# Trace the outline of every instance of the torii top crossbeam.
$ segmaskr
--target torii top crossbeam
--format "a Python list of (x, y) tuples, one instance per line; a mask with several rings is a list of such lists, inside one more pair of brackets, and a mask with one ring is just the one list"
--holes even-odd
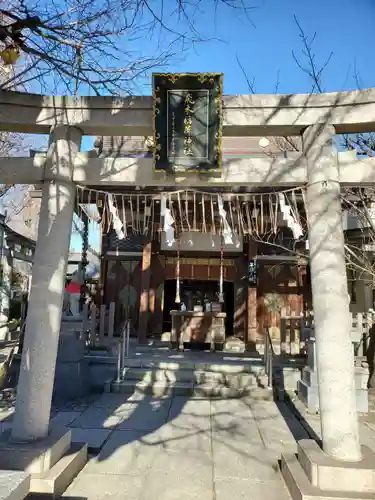
[[(365, 90), (320, 94), (270, 95), (243, 95), (223, 96), (224, 119), (223, 134), (227, 136), (276, 136), (301, 135), (306, 128), (315, 124), (333, 126), (336, 133), (375, 132), (375, 88)], [(290, 152), (280, 157), (222, 157), (222, 171), (218, 174), (201, 176), (196, 174), (166, 176), (154, 173), (152, 158), (99, 158), (91, 153), (78, 152), (74, 160), (73, 182), (88, 186), (149, 186), (154, 187), (183, 186), (218, 187), (249, 186), (300, 186), (306, 182), (306, 153)], [(54, 127), (61, 125), (75, 127), (84, 135), (106, 135), (145, 136), (152, 135), (153, 114), (151, 96), (119, 98), (113, 97), (56, 97), (14, 92), (0, 91), (0, 130), (34, 133), (50, 133)], [(45, 181), (45, 157), (37, 155), (33, 158), (0, 158), (0, 172), (3, 183), (23, 183), (36, 184)], [(344, 185), (375, 184), (375, 158), (359, 159), (349, 152), (339, 156), (340, 183)], [(49, 179), (58, 178), (57, 173), (49, 172)]]
[[(223, 97), (224, 121), (223, 134), (228, 136), (271, 135), (299, 135), (307, 126), (317, 123), (328, 123), (334, 126), (337, 134), (375, 131), (375, 88), (363, 90), (317, 94), (263, 95), (229, 95)], [(49, 133), (51, 127), (60, 124), (75, 126), (81, 129), (84, 135), (122, 135), (145, 136), (152, 134), (152, 96), (141, 96), (120, 98), (114, 97), (87, 97), (47, 96), (16, 92), (0, 91), (0, 128), (4, 130), (31, 133)]]

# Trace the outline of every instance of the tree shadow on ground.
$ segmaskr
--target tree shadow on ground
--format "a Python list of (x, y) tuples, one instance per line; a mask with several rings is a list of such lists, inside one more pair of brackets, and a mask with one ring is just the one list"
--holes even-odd
[[(303, 439), (314, 439), (321, 447), (322, 443), (321, 440), (314, 430), (293, 402), (288, 392), (285, 388), (283, 370), (280, 370), (275, 380), (274, 391), (274, 400), (277, 407), (284, 420), (296, 441)], [(282, 395), (283, 400), (280, 400), (280, 395)]]

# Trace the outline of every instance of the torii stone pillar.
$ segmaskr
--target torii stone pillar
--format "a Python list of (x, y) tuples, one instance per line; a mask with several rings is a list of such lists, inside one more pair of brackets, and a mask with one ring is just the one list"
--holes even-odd
[[(13, 260), (10, 249), (8, 245), (4, 227), (0, 227), (0, 232), (2, 232), (1, 238), (0, 259), (0, 324), (3, 325), (7, 324), (9, 320), (9, 314), (11, 291), (11, 279), (13, 263)], [(8, 339), (9, 330), (9, 326), (2, 326), (0, 333), (0, 341), (4, 341)]]
[[(49, 422), (60, 328), (62, 306), (64, 291), (76, 190), (72, 180), (74, 158), (79, 151), (82, 134), (78, 129), (65, 126), (58, 126), (52, 131), (50, 146), (48, 153), (39, 222), (38, 237), (33, 265), (32, 282), (18, 387), (14, 422), (12, 429), (12, 440), (28, 442), (47, 437), (49, 429)], [(52, 176), (58, 180), (48, 181)]]
[(355, 393), (354, 356), (351, 338), (349, 308), (340, 197), (339, 173), (337, 159), (337, 153), (334, 148), (335, 129), (322, 123), (307, 128), (303, 135), (304, 150), (307, 160), (308, 180), (306, 206), (308, 218), (311, 278), (316, 340), (316, 350), (323, 450), (333, 458), (346, 461), (360, 461), (361, 455)]

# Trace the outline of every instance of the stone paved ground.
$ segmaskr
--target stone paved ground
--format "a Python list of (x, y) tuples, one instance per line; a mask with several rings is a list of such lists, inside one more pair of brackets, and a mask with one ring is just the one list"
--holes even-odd
[(159, 399), (150, 397), (126, 399), (120, 395), (104, 394), (83, 411), (61, 411), (54, 419), (67, 424), (72, 428), (74, 440), (87, 439), (92, 449), (97, 448), (98, 453), (90, 458), (89, 462), (64, 494), (64, 498), (99, 499), (103, 498), (135, 500), (203, 500), (278, 499), (282, 500), (290, 498), (278, 472), (278, 461), (281, 451), (293, 451), (297, 448), (289, 425), (298, 437), (306, 437), (300, 425), (283, 404), (280, 409), (272, 402), (243, 400), (200, 400), (181, 397)]
[[(114, 500), (194, 500), (236, 500), (249, 499), (285, 500), (290, 498), (278, 471), (278, 461), (282, 452), (296, 452), (296, 440), (308, 437), (306, 430), (294, 416), (286, 404), (247, 399), (217, 400), (190, 399), (181, 397), (169, 398), (135, 397), (127, 398), (123, 395), (102, 394), (71, 402), (53, 405), (52, 422), (71, 427), (74, 442), (88, 441), (91, 453), (88, 463), (64, 494), (64, 498), (74, 500), (110, 498)], [(361, 441), (375, 450), (375, 425), (370, 415), (366, 419), (361, 418)], [(0, 404), (0, 430), (10, 428), (14, 409), (14, 400), (2, 400)], [(320, 436), (320, 424), (317, 416), (307, 414), (302, 404), (295, 402), (305, 420), (304, 425), (310, 427), (309, 432)]]
[[(176, 398), (128, 397), (122, 395), (105, 394), (95, 395), (68, 403), (55, 404), (51, 415), (53, 422), (71, 427), (74, 442), (88, 442), (91, 452), (88, 463), (64, 494), (64, 498), (74, 500), (110, 498), (114, 500), (191, 500), (195, 499), (208, 500), (276, 499), (285, 500), (290, 498), (278, 471), (278, 461), (282, 452), (296, 452), (296, 440), (309, 437), (305, 429), (309, 426), (309, 432), (320, 436), (320, 425), (318, 416), (308, 414), (300, 402), (295, 403), (305, 420), (303, 427), (286, 404), (247, 399), (219, 400)], [(361, 441), (375, 450), (375, 420), (370, 416), (361, 419)], [(5, 430), (11, 426), (14, 409), (14, 400), (0, 400), (0, 430)]]

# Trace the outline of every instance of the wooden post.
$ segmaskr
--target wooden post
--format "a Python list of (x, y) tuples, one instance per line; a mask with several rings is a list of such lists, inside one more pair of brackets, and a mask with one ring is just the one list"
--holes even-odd
[(149, 294), (151, 271), (151, 249), (152, 245), (150, 240), (143, 248), (142, 259), (141, 287), (140, 302), (139, 318), (138, 335), (138, 343), (147, 343), (147, 333), (149, 310)]
[(112, 344), (114, 336), (114, 332), (115, 312), (115, 303), (111, 301), (109, 309), (108, 326), (108, 338), (109, 344)]
[(90, 347), (95, 347), (96, 343), (96, 305), (94, 304), (92, 304), (91, 309), (91, 319), (90, 338)]
[(104, 341), (105, 329), (106, 309), (106, 305), (104, 304), (103, 303), (100, 307), (100, 314), (99, 333), (99, 339), (103, 346)]
[(89, 311), (89, 307), (88, 303), (84, 303), (83, 305), (82, 318), (81, 332), (82, 338), (84, 338), (86, 343), (87, 338), (86, 337), (86, 331), (87, 331), (89, 327), (88, 323)]
[[(249, 350), (256, 350), (257, 332), (257, 287), (253, 285), (248, 284), (247, 305), (247, 346)], [(249, 237), (248, 248), (248, 261), (255, 259), (257, 254), (257, 246), (256, 242)]]

